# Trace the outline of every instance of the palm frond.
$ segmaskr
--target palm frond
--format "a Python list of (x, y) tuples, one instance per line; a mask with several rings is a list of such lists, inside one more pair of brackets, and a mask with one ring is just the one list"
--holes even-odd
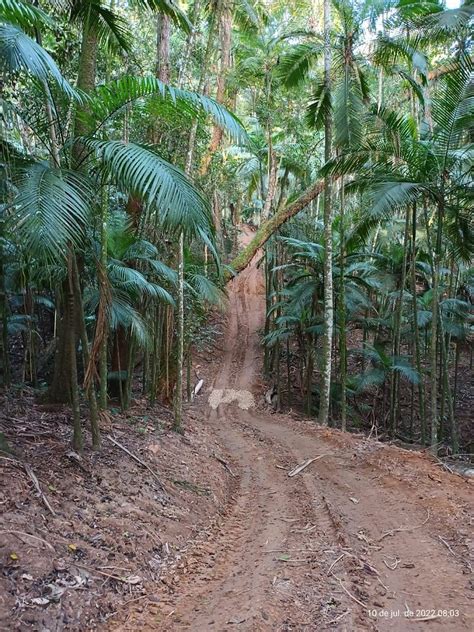
[(54, 23), (53, 19), (40, 8), (22, 0), (0, 0), (0, 20), (8, 23), (17, 25), (23, 29), (28, 30), (34, 27), (40, 27), (45, 26), (52, 27)]
[(330, 116), (332, 108), (331, 96), (326, 87), (324, 80), (320, 79), (315, 85), (310, 101), (307, 107), (306, 118), (307, 123), (314, 129), (321, 130), (327, 117)]
[(0, 71), (8, 75), (23, 72), (29, 74), (44, 83), (52, 79), (69, 97), (79, 98), (77, 93), (64, 78), (51, 56), (38, 44), (19, 28), (11, 24), (3, 23), (0, 27)]
[(306, 79), (311, 69), (323, 50), (322, 44), (317, 42), (309, 42), (295, 45), (290, 51), (281, 56), (275, 71), (276, 77), (288, 88), (294, 88), (302, 84)]
[(72, 171), (54, 169), (46, 164), (38, 163), (20, 170), (14, 181), (17, 188), (17, 193), (12, 205), (13, 209), (8, 221), (12, 231), (26, 250), (45, 256), (49, 259), (56, 260), (64, 257), (67, 244), (79, 245), (84, 237), (85, 227), (89, 217), (93, 194), (89, 182), (83, 177)]
[(160, 12), (169, 16), (176, 25), (180, 27), (183, 31), (187, 33), (191, 30), (192, 24), (184, 11), (180, 8), (175, 0), (133, 0), (134, 4), (145, 9), (149, 9), (155, 12)]
[(151, 149), (131, 143), (127, 144), (120, 141), (103, 141), (84, 137), (80, 142), (87, 148), (93, 151), (108, 175), (119, 187), (142, 198), (158, 213), (161, 224), (173, 231), (183, 230), (188, 234), (201, 236), (201, 230), (210, 230), (212, 225), (210, 210), (206, 201), (183, 172), (163, 159)]
[(387, 35), (379, 35), (376, 44), (374, 55), (374, 63), (389, 70), (398, 64), (400, 60), (405, 61), (409, 67), (419, 72), (421, 76), (426, 77), (428, 70), (428, 64), (426, 56), (419, 48), (419, 42), (416, 36), (409, 38), (393, 38)]
[(221, 307), (225, 304), (225, 294), (212, 280), (205, 276), (195, 272), (193, 272), (187, 275), (187, 282), (200, 301)]
[(243, 126), (237, 117), (224, 107), (211, 98), (194, 92), (172, 87), (162, 82), (154, 76), (139, 77), (127, 75), (119, 79), (98, 87), (91, 96), (91, 101), (88, 105), (89, 113), (82, 114), (88, 122), (102, 126), (104, 122), (121, 112), (126, 105), (148, 97), (153, 97), (167, 106), (173, 106), (178, 114), (183, 112), (193, 118), (205, 114), (211, 116), (215, 123), (226, 131), (235, 142), (244, 144), (248, 142), (248, 138)]

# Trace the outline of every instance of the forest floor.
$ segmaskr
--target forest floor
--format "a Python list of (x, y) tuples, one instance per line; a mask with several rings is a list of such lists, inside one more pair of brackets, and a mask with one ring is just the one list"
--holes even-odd
[[(230, 283), (228, 318), (224, 329), (222, 354), (202, 367), (205, 388), (188, 412), (184, 438), (170, 432), (166, 410), (159, 424), (142, 410), (113, 416), (108, 433), (150, 466), (165, 485), (164, 490), (152, 474), (106, 438), (101, 454), (87, 453), (79, 462), (67, 449), (66, 419), (46, 413), (47, 422), (39, 420), (35, 404), (18, 414), (15, 436), (8, 437), (16, 454), (12, 458), (31, 464), (56, 516), (43, 505), (27, 472), (16, 463), (0, 459), (2, 524), (0, 534), (0, 629), (146, 631), (255, 631), (396, 630), (465, 631), (474, 629), (474, 588), (472, 547), (473, 481), (448, 472), (425, 453), (406, 450), (357, 435), (316, 427), (311, 421), (292, 414), (274, 414), (263, 406), (259, 337), (264, 315), (263, 281), (255, 262)], [(30, 438), (31, 430), (16, 430), (42, 424), (44, 436)], [(307, 459), (316, 459), (291, 478), (287, 473)]]

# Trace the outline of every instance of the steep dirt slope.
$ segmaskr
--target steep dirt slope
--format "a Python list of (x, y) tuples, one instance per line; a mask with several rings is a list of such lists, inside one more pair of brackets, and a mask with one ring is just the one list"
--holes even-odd
[[(472, 568), (470, 562), (472, 527), (472, 483), (442, 471), (428, 457), (336, 431), (316, 428), (311, 422), (270, 413), (255, 406), (261, 361), (258, 337), (264, 311), (262, 279), (255, 262), (230, 283), (229, 319), (222, 362), (209, 396), (212, 407), (203, 406), (203, 416), (229, 454), (235, 488), (233, 499), (215, 530), (205, 539), (196, 541), (185, 561), (160, 591), (160, 601), (130, 611), (126, 620), (112, 626), (116, 630), (205, 631), (234, 629), (249, 631), (312, 630), (466, 631), (474, 629)], [(309, 458), (318, 458), (299, 474), (288, 478), (289, 469)]]

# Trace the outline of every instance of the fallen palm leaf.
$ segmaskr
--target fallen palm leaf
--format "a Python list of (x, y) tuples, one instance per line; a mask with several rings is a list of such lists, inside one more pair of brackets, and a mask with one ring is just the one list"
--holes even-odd
[(324, 454), (317, 457), (310, 459), (308, 459), (302, 463), (298, 465), (288, 472), (288, 476), (290, 477), (294, 477), (305, 469), (312, 463), (317, 460), (324, 457), (329, 455), (325, 454)]

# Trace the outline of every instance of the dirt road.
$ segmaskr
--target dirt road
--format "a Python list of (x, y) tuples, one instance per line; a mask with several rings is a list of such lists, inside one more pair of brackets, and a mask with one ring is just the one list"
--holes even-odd
[[(470, 483), (443, 471), (424, 457), (369, 440), (315, 427), (311, 421), (301, 421), (253, 407), (248, 398), (258, 380), (261, 364), (261, 351), (258, 338), (264, 312), (262, 278), (254, 263), (232, 282), (224, 358), (213, 388), (220, 395), (233, 388), (236, 400), (209, 410), (209, 421), (229, 456), (229, 465), (234, 475), (232, 500), (214, 533), (194, 546), (176, 583), (163, 593), (163, 601), (150, 613), (146, 607), (139, 617), (135, 615), (120, 629), (216, 631), (226, 630), (265, 631), (302, 630), (457, 631), (474, 630), (472, 572), (469, 560), (470, 526), (469, 513), (472, 490)], [(306, 459), (322, 456), (294, 478), (287, 477), (290, 469)]]

